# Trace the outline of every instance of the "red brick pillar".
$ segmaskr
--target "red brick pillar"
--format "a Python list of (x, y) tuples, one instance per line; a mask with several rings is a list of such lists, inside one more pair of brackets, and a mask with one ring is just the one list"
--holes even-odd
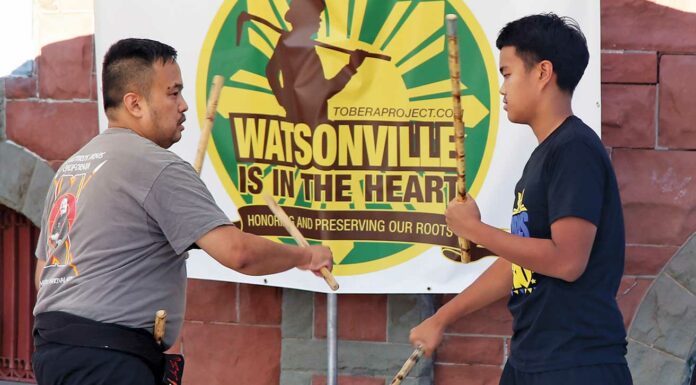
[(187, 308), (182, 336), (181, 351), (186, 355), (186, 361), (184, 383), (191, 384), (223, 385), (234, 383), (253, 385), (265, 385), (278, 384), (280, 375), (281, 313), (282, 289), (277, 288), (243, 284), (190, 279), (187, 294)]

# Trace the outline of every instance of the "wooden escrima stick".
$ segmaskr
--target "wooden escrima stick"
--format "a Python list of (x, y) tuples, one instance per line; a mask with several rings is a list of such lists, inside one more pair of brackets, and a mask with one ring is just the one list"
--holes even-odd
[(209, 95), (206, 113), (206, 117), (201, 132), (193, 166), (197, 173), (200, 174), (202, 168), (204, 157), (214, 122), (219, 96), (225, 79), (219, 75), (213, 77), (213, 83)]
[(165, 310), (157, 310), (155, 317), (155, 321), (153, 334), (156, 342), (161, 345), (164, 337), (165, 331), (166, 318), (167, 314)]
[(410, 372), (419, 360), (424, 354), (424, 350), (419, 345), (413, 352), (403, 365), (401, 369), (394, 378), (390, 384), (391, 385), (399, 385), (403, 380)]
[[(465, 137), (463, 117), (463, 110), (461, 105), (460, 84), (460, 70), (459, 51), (457, 33), (457, 16), (449, 13), (446, 17), (446, 26), (448, 46), (448, 60), (452, 91), (453, 111), (455, 135), (455, 143), (457, 158), (457, 196), (460, 201), (465, 201), (467, 196), (466, 187), (465, 148)], [(461, 258), (462, 262), (467, 263), (471, 261), (470, 250), (470, 242), (463, 238), (459, 238), (459, 243), (462, 254)]]
[[(270, 195), (263, 194), (263, 198), (270, 209), (283, 225), (290, 234), (300, 246), (305, 247), (311, 246), (297, 228), (289, 217), (285, 212)], [(333, 275), (326, 267), (322, 267), (320, 271), (324, 279), (331, 289), (334, 291), (338, 290), (339, 286)]]

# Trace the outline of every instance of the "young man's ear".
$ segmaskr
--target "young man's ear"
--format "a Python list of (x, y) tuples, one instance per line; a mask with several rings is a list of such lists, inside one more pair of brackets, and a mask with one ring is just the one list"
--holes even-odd
[(550, 83), (554, 73), (553, 68), (553, 63), (548, 60), (543, 60), (537, 64), (539, 80), (542, 86), (545, 86)]
[(135, 117), (141, 117), (143, 114), (143, 98), (139, 95), (133, 92), (128, 92), (123, 97), (123, 101), (124, 107), (129, 113)]

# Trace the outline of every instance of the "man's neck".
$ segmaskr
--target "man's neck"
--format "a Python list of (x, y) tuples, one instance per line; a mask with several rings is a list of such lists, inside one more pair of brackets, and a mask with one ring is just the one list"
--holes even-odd
[(108, 120), (107, 127), (110, 128), (121, 128), (130, 130), (139, 135), (145, 137), (141, 131), (137, 128), (137, 126), (129, 122), (116, 118), (111, 118), (111, 116)]

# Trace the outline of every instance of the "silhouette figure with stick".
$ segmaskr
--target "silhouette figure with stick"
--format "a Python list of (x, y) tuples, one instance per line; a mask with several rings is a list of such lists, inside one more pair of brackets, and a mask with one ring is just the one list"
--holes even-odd
[[(362, 50), (351, 50), (320, 42), (315, 41), (314, 37), (320, 28), (321, 16), (326, 6), (323, 0), (293, 0), (283, 18), (293, 26), (289, 32), (279, 28), (261, 17), (243, 12), (239, 15), (237, 22), (237, 43), (239, 44), (243, 24), (247, 21), (255, 21), (267, 26), (280, 34), (274, 51), (266, 67), (266, 75), (270, 86), (279, 104), (285, 109), (287, 120), (297, 123), (307, 123), (311, 128), (328, 121), (328, 100), (344, 88), (367, 57), (390, 61), (391, 57)], [(315, 47), (318, 46), (349, 54), (349, 61), (334, 77), (327, 79), (324, 75), (323, 67)]]

